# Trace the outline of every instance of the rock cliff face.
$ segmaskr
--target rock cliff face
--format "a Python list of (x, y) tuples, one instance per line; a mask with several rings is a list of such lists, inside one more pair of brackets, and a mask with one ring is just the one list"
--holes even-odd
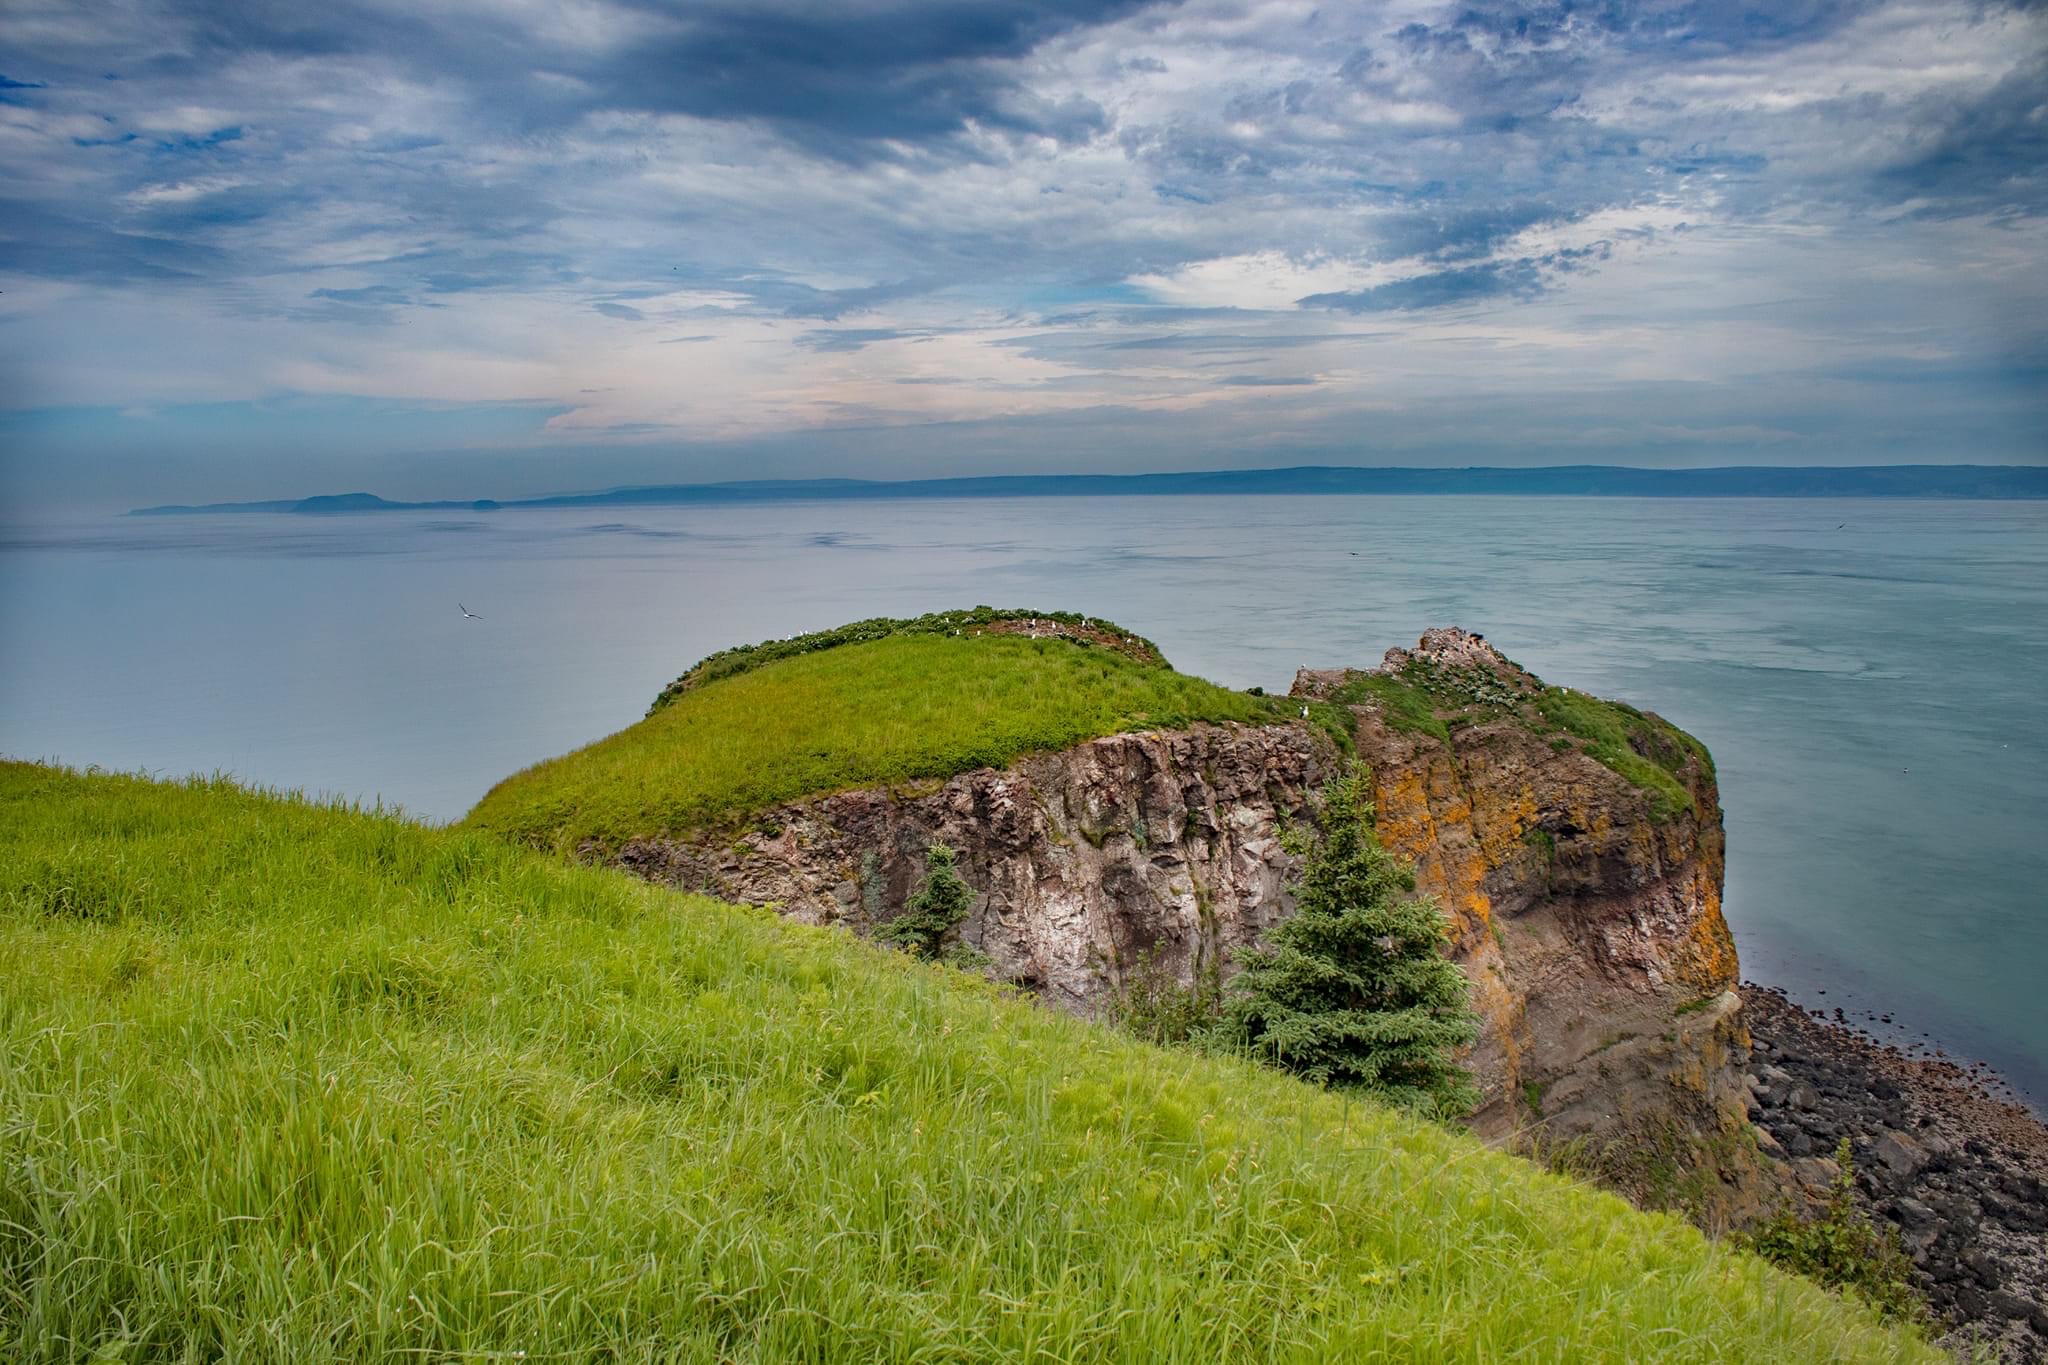
[(1027, 755), (1005, 770), (983, 769), (919, 787), (841, 792), (779, 808), (757, 821), (755, 830), (731, 842), (633, 841), (617, 854), (621, 866), (654, 880), (746, 903), (770, 905), (805, 923), (840, 923), (864, 933), (899, 912), (922, 873), (926, 848), (936, 842), (955, 848), (964, 879), (981, 895), (961, 936), (993, 959), (992, 972), (1076, 1013), (1096, 1009), (1145, 958), (1183, 979), (1227, 958), (1292, 908), (1284, 886), (1295, 864), (1278, 837), (1284, 821), (1308, 818), (1308, 794), (1338, 771), (1340, 753), (1329, 737), (1306, 726), (1201, 726), (1185, 730), (1115, 735), (1059, 752)]
[[(1454, 953), (1470, 977), (1485, 1029), (1469, 1060), (1486, 1098), (1472, 1120), (1481, 1134), (1558, 1145), (1577, 1139), (1640, 1157), (1641, 1171), (1615, 1173), (1651, 1195), (1721, 1213), (1738, 1211), (1744, 1169), (1747, 1038), (1741, 1026), (1735, 951), (1720, 912), (1722, 833), (1713, 773), (1697, 745), (1661, 752), (1665, 775), (1646, 785), (1630, 757), (1575, 717), (1573, 696), (1544, 688), (1473, 635), (1443, 630), (1374, 671), (1303, 672), (1294, 689), (1306, 701), (1334, 707), (1370, 777), (1382, 841), (1415, 864), (1419, 891), (1435, 896), (1454, 922)], [(1293, 907), (1286, 886), (1296, 863), (1279, 838), (1285, 824), (1313, 819), (1312, 794), (1352, 760), (1324, 727), (1302, 723), (1123, 734), (913, 788), (840, 792), (775, 809), (735, 840), (635, 840), (617, 853), (619, 864), (654, 880), (865, 932), (902, 909), (933, 841), (951, 845), (979, 903), (961, 936), (992, 958), (994, 972), (1078, 1013), (1101, 1010), (1135, 971), (1166, 971), (1185, 981), (1218, 969)], [(1671, 732), (1654, 718), (1625, 712), (1638, 746)], [(1654, 1190), (1653, 1170), (1693, 1187)], [(1553, 711), (1586, 735), (1543, 719)]]
[[(1715, 1221), (1754, 1212), (1758, 1189), (1744, 1073), (1750, 1045), (1741, 1020), (1737, 955), (1721, 911), (1724, 844), (1717, 787), (1703, 750), (1670, 760), (1685, 801), (1673, 802), (1662, 785), (1643, 786), (1601, 760), (1600, 749), (1566, 728), (1545, 726), (1540, 708), (1521, 701), (1541, 686), (1475, 636), (1433, 630), (1415, 651), (1391, 650), (1379, 676), (1441, 679), (1434, 700), (1454, 704), (1477, 694), (1482, 702), (1437, 734), (1398, 725), (1398, 708), (1369, 701), (1351, 707), (1358, 755), (1370, 771), (1381, 840), (1415, 865), (1419, 889), (1434, 895), (1454, 923), (1454, 952), (1472, 981), (1485, 1028), (1469, 1059), (1485, 1098), (1472, 1123), (1495, 1140), (1521, 1134), (1551, 1148), (1581, 1138), (1607, 1149), (1599, 1162), (1609, 1175), (1655, 1202), (1681, 1204)], [(1350, 672), (1303, 672), (1295, 695), (1343, 697)], [(1618, 712), (1647, 735), (1667, 730), (1657, 718)]]

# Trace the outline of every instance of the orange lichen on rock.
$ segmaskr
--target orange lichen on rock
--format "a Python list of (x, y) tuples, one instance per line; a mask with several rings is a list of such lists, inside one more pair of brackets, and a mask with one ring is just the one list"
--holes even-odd
[(1721, 912), (1721, 898), (1716, 879), (1703, 866), (1694, 870), (1693, 889), (1694, 903), (1699, 906), (1684, 949), (1678, 956), (1679, 979), (1696, 988), (1727, 989), (1736, 985), (1740, 978), (1739, 962), (1732, 934)]
[[(1371, 775), (1380, 837), (1390, 850), (1414, 863), (1419, 892), (1435, 896), (1452, 922), (1452, 949), (1469, 976), (1485, 1028), (1469, 1059), (1486, 1098), (1473, 1123), (1482, 1133), (1502, 1138), (1531, 1116), (1527, 1095), (1539, 1095), (1546, 1139), (1609, 1135), (1617, 1124), (1651, 1120), (1709, 1136), (1743, 1122), (1738, 1025), (1700, 1007), (1738, 979), (1733, 940), (1721, 915), (1722, 844), (1717, 793), (1704, 761), (1690, 758), (1682, 766), (1689, 807), (1657, 810), (1655, 794), (1507, 704), (1481, 704), (1476, 717), (1433, 733), (1374, 696), (1352, 707), (1356, 753)], [(1439, 635), (1459, 647), (1458, 668), (1498, 667), (1503, 680), (1496, 694), (1481, 680), (1468, 683), (1473, 696), (1528, 696), (1539, 685), (1481, 643)], [(1335, 669), (1301, 678), (1302, 695), (1327, 695), (1351, 676)], [(1432, 657), (1429, 640), (1405, 658)]]

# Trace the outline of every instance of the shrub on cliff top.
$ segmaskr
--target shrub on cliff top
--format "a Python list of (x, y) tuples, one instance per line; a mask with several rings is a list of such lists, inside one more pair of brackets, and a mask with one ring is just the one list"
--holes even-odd
[(1783, 1211), (1744, 1236), (1742, 1243), (1765, 1259), (1836, 1290), (1858, 1296), (1889, 1318), (1920, 1322), (1928, 1316), (1927, 1306), (1913, 1286), (1913, 1264), (1902, 1248), (1896, 1227), (1877, 1228), (1855, 1203), (1855, 1175), (1850, 1139), (1841, 1138), (1834, 1156), (1838, 1169), (1831, 1181), (1825, 1212), (1814, 1218)]
[(1242, 953), (1222, 1027), (1224, 1037), (1263, 1060), (1332, 1088), (1362, 1090), (1406, 1107), (1444, 1116), (1463, 1115), (1479, 1100), (1468, 1073), (1454, 1061), (1454, 1053), (1477, 1037), (1477, 1018), (1468, 1004), (1469, 986), (1460, 969), (1445, 956), (1447, 921), (1432, 901), (1412, 897), (1414, 874), (1380, 845), (1369, 824), (1371, 810), (1354, 775), (1326, 788), (1320, 832), (1310, 845), (1296, 887), (1297, 911), (1267, 934), (1267, 947)]

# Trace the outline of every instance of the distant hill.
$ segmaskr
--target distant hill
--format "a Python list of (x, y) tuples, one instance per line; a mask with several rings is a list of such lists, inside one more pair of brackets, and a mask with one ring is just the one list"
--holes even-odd
[(281, 500), (145, 507), (130, 516), (259, 512), (319, 515), (404, 510), (461, 510), (751, 503), (785, 501), (1160, 495), (1251, 495), (1310, 494), (1856, 498), (2048, 499), (2048, 465), (1890, 465), (1839, 467), (1740, 466), (1670, 469), (1577, 465), (1524, 468), (1428, 468), (1329, 466), (1121, 475), (1022, 475), (891, 481), (839, 479), (779, 480), (636, 486), (522, 499), (399, 502), (362, 492)]

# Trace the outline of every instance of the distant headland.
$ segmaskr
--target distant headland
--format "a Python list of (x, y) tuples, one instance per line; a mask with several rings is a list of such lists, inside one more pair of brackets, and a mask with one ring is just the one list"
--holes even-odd
[(779, 480), (634, 486), (518, 499), (399, 501), (361, 492), (276, 500), (144, 507), (128, 515), (255, 513), (330, 515), (417, 510), (471, 510), (905, 499), (1168, 495), (1258, 495), (1313, 494), (1840, 498), (2048, 499), (2048, 465), (1891, 465), (1826, 467), (1739, 466), (1661, 469), (1595, 465), (1435, 468), (1336, 466), (1110, 475), (1010, 475), (888, 481), (845, 479)]

